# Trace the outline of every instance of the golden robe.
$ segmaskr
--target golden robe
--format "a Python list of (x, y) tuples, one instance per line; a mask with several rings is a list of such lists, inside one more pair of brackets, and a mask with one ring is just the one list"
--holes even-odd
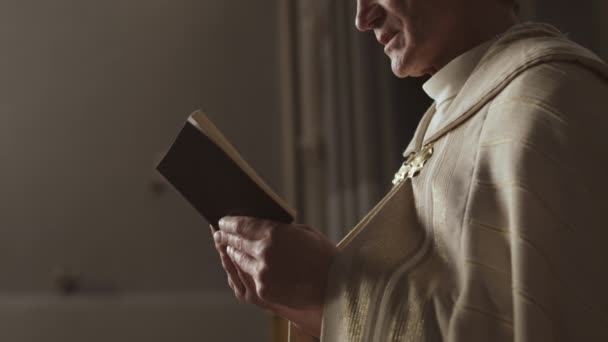
[[(386, 196), (342, 241), (329, 273), (320, 340), (330, 342), (403, 341), (501, 342), (578, 341), (608, 341), (608, 153), (603, 135), (608, 133), (608, 68), (594, 54), (570, 41), (548, 24), (523, 24), (513, 27), (490, 47), (450, 106), (446, 119), (422, 141), (434, 111), (434, 106), (426, 113), (404, 155), (432, 145), (433, 153), (417, 176), (400, 182)], [(291, 341), (306, 341), (307, 337), (292, 326)]]

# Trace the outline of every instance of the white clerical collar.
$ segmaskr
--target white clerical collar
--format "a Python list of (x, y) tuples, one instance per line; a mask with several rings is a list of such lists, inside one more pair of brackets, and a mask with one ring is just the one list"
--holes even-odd
[(458, 94), (473, 71), (494, 40), (490, 40), (479, 45), (455, 58), (431, 77), (428, 81), (423, 84), (423, 89), (429, 97), (431, 97), (436, 103), (436, 108), (439, 109), (444, 103), (448, 102)]

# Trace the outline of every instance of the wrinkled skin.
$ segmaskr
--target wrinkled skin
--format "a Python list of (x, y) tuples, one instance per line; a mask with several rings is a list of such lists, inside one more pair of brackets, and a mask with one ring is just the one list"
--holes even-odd
[(312, 335), (319, 337), (324, 294), (329, 266), (336, 251), (335, 245), (319, 232), (304, 225), (288, 225), (270, 221), (246, 217), (225, 217), (219, 223), (220, 230), (214, 234), (215, 243), (225, 270), (228, 275), (228, 282), (238, 299), (271, 311), (295, 323), (302, 329)]
[(394, 74), (400, 78), (427, 74), (433, 74), (454, 58), (481, 43), (504, 31), (517, 21), (514, 10), (515, 0), (357, 0), (357, 13), (355, 24), (360, 31), (372, 31), (391, 61), (391, 67)]

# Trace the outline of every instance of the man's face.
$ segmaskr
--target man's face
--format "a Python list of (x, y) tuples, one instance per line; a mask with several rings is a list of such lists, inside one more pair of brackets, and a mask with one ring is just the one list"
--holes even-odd
[(391, 66), (394, 74), (399, 77), (418, 76), (425, 74), (431, 74), (437, 71), (436, 65), (441, 62), (442, 54), (449, 48), (451, 32), (457, 25), (459, 7), (456, 3), (462, 2), (458, 0), (357, 0), (357, 8), (356, 25), (359, 30), (364, 31), (373, 30), (377, 40), (384, 46), (384, 50), (391, 60)]

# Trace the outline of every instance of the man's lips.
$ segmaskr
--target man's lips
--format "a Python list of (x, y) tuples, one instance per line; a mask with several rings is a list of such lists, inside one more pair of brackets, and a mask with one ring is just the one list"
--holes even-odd
[(386, 46), (397, 34), (397, 32), (385, 32), (387, 33), (382, 33), (377, 40), (381, 45)]
[(390, 38), (385, 42), (387, 43), (383, 44), (384, 46), (384, 52), (387, 53), (390, 49), (394, 42), (396, 37), (397, 37), (397, 33), (395, 33), (390, 36)]

